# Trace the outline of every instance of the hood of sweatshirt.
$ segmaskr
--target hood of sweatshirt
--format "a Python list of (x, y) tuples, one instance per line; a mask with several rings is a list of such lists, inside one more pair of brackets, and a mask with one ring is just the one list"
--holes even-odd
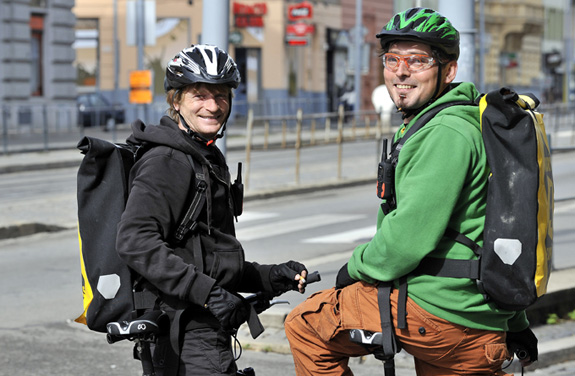
[(146, 125), (139, 119), (131, 124), (132, 134), (126, 139), (129, 144), (142, 145), (150, 144), (157, 145), (164, 145), (183, 152), (196, 158), (203, 163), (209, 162), (213, 164), (225, 164), (225, 160), (221, 152), (214, 143), (208, 145), (204, 142), (195, 138), (179, 128), (176, 122), (168, 116), (163, 116), (158, 125)]

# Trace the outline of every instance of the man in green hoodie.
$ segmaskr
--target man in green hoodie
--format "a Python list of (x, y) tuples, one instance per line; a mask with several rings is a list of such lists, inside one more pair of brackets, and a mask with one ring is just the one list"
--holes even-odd
[[(417, 273), (416, 269), (424, 258), (472, 260), (476, 257), (469, 248), (444, 236), (447, 228), (455, 229), (481, 245), (484, 227), (488, 176), (489, 172), (480, 127), (478, 106), (452, 106), (438, 113), (406, 141), (401, 150), (395, 170), (395, 202), (387, 213), (380, 210), (377, 221), (377, 230), (372, 240), (356, 247), (349, 261), (338, 273), (335, 288), (317, 293), (293, 310), (286, 319), (285, 328), (294, 358), (297, 375), (351, 375), (348, 365), (349, 357), (366, 355), (369, 351), (363, 346), (350, 342), (350, 329), (361, 329), (372, 332), (382, 332), (382, 319), (378, 302), (378, 285), (391, 282), (390, 304), (394, 333), (401, 347), (414, 356), (417, 375), (505, 375), (501, 365), (511, 357), (507, 345), (510, 341), (527, 351), (528, 356), (521, 361), (526, 366), (537, 359), (537, 340), (531, 331), (524, 311), (506, 311), (486, 302), (475, 281), (465, 278), (448, 278)], [(456, 101), (473, 102), (480, 94), (472, 83), (453, 83), (457, 72), (459, 52), (459, 33), (445, 17), (431, 9), (413, 8), (395, 15), (378, 35), (383, 52), (384, 80), (392, 100), (403, 115), (404, 124), (394, 137), (400, 140), (420, 116), (433, 107)], [(406, 301), (401, 304), (399, 282), (403, 278), (408, 285)]]

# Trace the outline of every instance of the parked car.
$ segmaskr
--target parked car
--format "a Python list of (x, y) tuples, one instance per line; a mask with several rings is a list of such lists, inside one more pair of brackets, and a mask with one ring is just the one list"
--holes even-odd
[(117, 124), (125, 122), (125, 110), (123, 106), (119, 104), (111, 104), (101, 93), (95, 92), (88, 93), (84, 93), (77, 96), (78, 120), (79, 124), (84, 127), (97, 126), (101, 126), (106, 130), (111, 129)]

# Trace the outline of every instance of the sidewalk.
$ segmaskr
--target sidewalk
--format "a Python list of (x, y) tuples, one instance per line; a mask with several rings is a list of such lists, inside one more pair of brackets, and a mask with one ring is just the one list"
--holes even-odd
[[(539, 339), (539, 361), (529, 368), (528, 371), (575, 359), (575, 321), (569, 321), (554, 325), (543, 325), (549, 313), (555, 313), (561, 316), (572, 310), (575, 300), (575, 269), (565, 269), (552, 272), (547, 294), (528, 310), (528, 315), (534, 324), (534, 331)], [(15, 172), (79, 166), (82, 158), (81, 153), (76, 149), (63, 149), (43, 152), (31, 152), (0, 155), (0, 174)], [(241, 327), (238, 338), (244, 349), (262, 350), (283, 353), (289, 353), (289, 347), (283, 329), (283, 321), (289, 309), (285, 307), (273, 307), (260, 316), (267, 330), (256, 340), (252, 339), (246, 327)], [(396, 359), (396, 367), (413, 368), (410, 356), (401, 352)], [(1, 236), (3, 231), (12, 226), (13, 230), (22, 224), (5, 223), (1, 219), (0, 224), (0, 239), (9, 235)], [(510, 372), (521, 372), (514, 363), (506, 370)], [(233, 141), (229, 140), (228, 147), (234, 147)], [(377, 361), (371, 357), (364, 361)], [(35, 229), (31, 227), (28, 231), (33, 233)], [(70, 225), (74, 226), (74, 222), (70, 220)], [(318, 186), (312, 189), (323, 189)], [(366, 183), (358, 181), (357, 184)], [(255, 195), (250, 199), (256, 199)], [(292, 189), (291, 193), (297, 192)]]

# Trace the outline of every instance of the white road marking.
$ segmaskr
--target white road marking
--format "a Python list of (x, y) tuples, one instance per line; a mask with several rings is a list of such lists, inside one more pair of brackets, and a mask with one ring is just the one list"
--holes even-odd
[(328, 235), (312, 238), (306, 239), (302, 242), (307, 243), (356, 243), (363, 239), (371, 239), (376, 231), (376, 225), (366, 227)]
[(239, 222), (241, 225), (241, 223), (253, 221), (258, 220), (278, 217), (280, 213), (264, 212), (248, 211), (244, 211), (239, 218)]
[(316, 215), (291, 219), (282, 221), (274, 221), (269, 223), (242, 228), (237, 228), (237, 238), (241, 241), (247, 241), (276, 236), (289, 233), (338, 223), (351, 222), (365, 217), (360, 215), (353, 216), (347, 215), (322, 214), (320, 215)]
[(308, 269), (315, 266), (324, 265), (328, 263), (337, 261), (348, 260), (351, 256), (354, 250), (348, 250), (350, 251), (345, 251), (317, 257), (301, 261)]

